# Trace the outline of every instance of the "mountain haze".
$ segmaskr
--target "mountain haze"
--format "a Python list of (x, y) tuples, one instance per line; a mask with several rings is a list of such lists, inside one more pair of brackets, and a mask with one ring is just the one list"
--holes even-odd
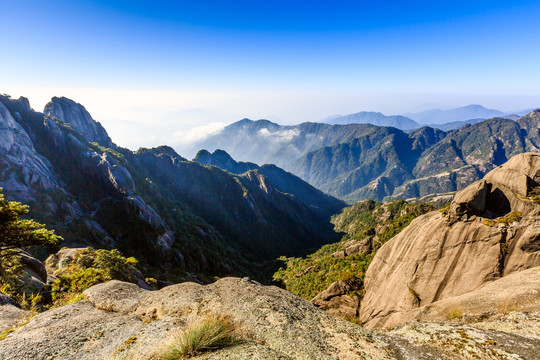
[(442, 124), (473, 119), (487, 119), (497, 117), (503, 117), (507, 114), (501, 111), (493, 109), (488, 109), (480, 105), (469, 105), (466, 106), (448, 110), (443, 110), (437, 109), (429, 110), (418, 113), (409, 113), (404, 115), (422, 124)]
[(337, 117), (333, 117), (325, 122), (332, 124), (346, 125), (347, 124), (370, 124), (380, 126), (388, 126), (397, 128), (403, 130), (413, 130), (422, 126), (410, 118), (401, 115), (387, 116), (377, 112), (365, 112), (361, 112)]

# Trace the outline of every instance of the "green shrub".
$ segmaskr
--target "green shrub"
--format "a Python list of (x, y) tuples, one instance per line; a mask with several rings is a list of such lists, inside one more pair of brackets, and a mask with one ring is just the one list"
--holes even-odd
[(421, 299), (419, 295), (414, 289), (410, 288), (409, 287), (409, 291), (413, 297), (413, 303), (418, 306), (421, 304)]
[(501, 224), (505, 226), (507, 226), (512, 223), (516, 221), (520, 221), (523, 216), (524, 215), (520, 212), (513, 212), (509, 214), (495, 219), (487, 219), (483, 221), (483, 224), (491, 227), (497, 224)]
[[(63, 239), (59, 236), (55, 235), (54, 231), (48, 230), (42, 224), (30, 219), (21, 218), (28, 214), (29, 207), (18, 202), (10, 201), (6, 200), (0, 190), (0, 287), (3, 293), (12, 297), (19, 302), (27, 300), (27, 295), (25, 291), (25, 284), (23, 280), (22, 273), (23, 266), (19, 263), (22, 250), (34, 246), (40, 246), (50, 248), (56, 247)], [(33, 297), (38, 295), (30, 295)]]
[(450, 207), (451, 203), (449, 202), (447, 203), (446, 203), (444, 207), (438, 210), (441, 212), (441, 213), (443, 217), (447, 216), (450, 209)]
[(527, 195), (530, 199), (536, 203), (540, 204), (540, 186), (536, 186), (538, 187), (534, 187)]
[(136, 283), (137, 279), (134, 273), (138, 270), (134, 267), (138, 262), (134, 257), (126, 258), (116, 249), (110, 250), (100, 249), (96, 250), (90, 247), (77, 252), (70, 263), (65, 263), (61, 262), (57, 275), (57, 279), (52, 285), (52, 299), (55, 305), (62, 305), (80, 299), (83, 291), (94, 285), (106, 282), (114, 279)]
[(157, 359), (168, 360), (175, 360), (195, 356), (203, 352), (225, 347), (234, 344), (237, 340), (235, 334), (236, 326), (232, 320), (228, 317), (224, 316), (212, 317), (208, 316), (201, 321), (190, 324), (185, 331), (174, 337), (168, 346), (162, 352)]

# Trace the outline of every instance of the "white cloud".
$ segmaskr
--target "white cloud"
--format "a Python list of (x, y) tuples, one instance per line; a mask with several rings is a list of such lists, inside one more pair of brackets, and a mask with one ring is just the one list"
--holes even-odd
[(271, 132), (266, 128), (262, 128), (256, 133), (260, 136), (261, 136), (274, 140), (279, 141), (283, 141), (283, 142), (292, 140), (300, 134), (300, 131), (297, 129), (291, 129), (275, 131)]
[(188, 143), (192, 143), (205, 138), (211, 135), (219, 133), (227, 124), (222, 122), (217, 122), (195, 127), (188, 130), (182, 130), (174, 132), (171, 139), (174, 144), (181, 143), (185, 144)]

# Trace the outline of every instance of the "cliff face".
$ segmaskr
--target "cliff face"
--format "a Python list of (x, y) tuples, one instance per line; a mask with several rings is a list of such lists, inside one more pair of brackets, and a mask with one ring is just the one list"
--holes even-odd
[(446, 216), (437, 211), (419, 217), (378, 251), (366, 274), (365, 285), (366, 290), (360, 313), (361, 320), (369, 327), (386, 326), (401, 322), (404, 314), (418, 307), (471, 292), (490, 282), (513, 273), (540, 265), (540, 207), (529, 195), (534, 188), (540, 185), (540, 154), (526, 153), (513, 157), (510, 161), (488, 173), (484, 179), (470, 185), (455, 196)]

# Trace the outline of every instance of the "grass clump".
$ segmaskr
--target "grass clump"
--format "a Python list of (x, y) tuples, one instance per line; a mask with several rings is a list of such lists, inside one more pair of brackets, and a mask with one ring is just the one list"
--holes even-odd
[(230, 317), (224, 316), (213, 317), (208, 316), (200, 321), (192, 323), (185, 331), (174, 337), (170, 343), (165, 349), (157, 358), (161, 360), (175, 360), (187, 358), (198, 355), (204, 352), (229, 346), (237, 342), (237, 337), (235, 336), (236, 326)]
[(484, 225), (492, 227), (498, 224), (503, 224), (501, 225), (507, 226), (522, 219), (523, 215), (521, 212), (513, 212), (509, 214), (495, 219), (487, 219), (483, 221)]
[(449, 203), (446, 203), (444, 207), (440, 209), (439, 210), (443, 217), (447, 216), (449, 212), (450, 208), (451, 202), (447, 202)]
[(0, 341), (4, 340), (7, 336), (16, 330), (16, 328), (9, 328), (0, 332)]
[(462, 310), (457, 308), (453, 308), (449, 310), (447, 314), (447, 318), (448, 320), (459, 319), (463, 317), (463, 315), (464, 315)]
[(527, 195), (531, 200), (538, 204), (540, 204), (540, 186), (536, 186), (538, 187), (534, 187)]
[(413, 303), (418, 306), (420, 306), (421, 302), (421, 299), (419, 295), (414, 289), (410, 288), (409, 287), (409, 291), (413, 298)]

